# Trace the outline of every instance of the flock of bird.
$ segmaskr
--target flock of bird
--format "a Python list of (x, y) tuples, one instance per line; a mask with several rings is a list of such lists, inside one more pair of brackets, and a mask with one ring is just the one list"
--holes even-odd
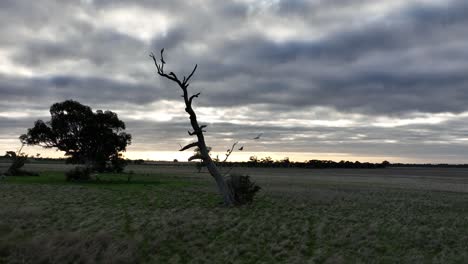
[[(253, 140), (259, 140), (263, 134), (264, 133), (260, 133), (255, 137), (251, 139)], [(240, 146), (242, 147), (238, 148), (239, 151), (243, 151), (244, 150), (244, 146)], [(179, 143), (178, 143), (180, 147), (181, 149), (182, 147), (183, 146)], [(228, 149), (227, 152), (229, 152), (232, 150)], [(237, 142), (236, 143), (237, 145)]]
[[(254, 136), (253, 140), (259, 140), (263, 134), (264, 133), (262, 133), (258, 134), (255, 138)], [(244, 146), (242, 146), (237, 150), (242, 151), (244, 150)]]

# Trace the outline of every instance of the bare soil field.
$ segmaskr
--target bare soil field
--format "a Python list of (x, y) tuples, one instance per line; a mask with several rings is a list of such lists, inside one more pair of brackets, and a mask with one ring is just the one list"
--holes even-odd
[[(41, 172), (39, 177), (11, 177), (0, 181), (0, 263), (410, 263), (468, 263), (468, 169), (400, 168), (376, 169), (326, 169), (322, 170), (277, 168), (234, 168), (231, 172), (248, 174), (263, 188), (252, 205), (235, 208), (225, 208), (220, 205), (214, 182), (206, 172), (196, 173), (195, 167), (164, 165), (131, 165), (126, 169), (133, 172), (131, 182), (127, 183), (128, 174), (100, 174), (101, 182), (81, 183), (65, 182), (64, 172), (73, 166), (57, 164), (28, 164), (25, 169)], [(0, 171), (7, 167), (0, 165)]]

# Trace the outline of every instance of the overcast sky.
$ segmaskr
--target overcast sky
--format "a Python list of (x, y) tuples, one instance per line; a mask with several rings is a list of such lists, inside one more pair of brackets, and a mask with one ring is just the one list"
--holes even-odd
[[(166, 48), (167, 70), (188, 74), (196, 62), (199, 66), (190, 88), (193, 93), (202, 92), (195, 105), (201, 122), (208, 124), (207, 142), (217, 151), (223, 152), (236, 140), (245, 146), (245, 153), (236, 158), (245, 158), (251, 155), (280, 157), (289, 156), (296, 160), (315, 159), (339, 159), (382, 161), (468, 163), (468, 0), (342, 0), (239, 0), (235, 1), (203, 0), (114, 0), (1, 0), (0, 8), (0, 151), (15, 149), (19, 144), (17, 137), (38, 119), (48, 120), (50, 104), (67, 99), (74, 99), (95, 109), (116, 111), (134, 137), (126, 155), (132, 157), (173, 159), (176, 155), (167, 151), (176, 151), (180, 145), (193, 140), (187, 134), (189, 123), (182, 104), (178, 87), (158, 77), (148, 54)], [(257, 134), (263, 132), (262, 140), (252, 140)]]

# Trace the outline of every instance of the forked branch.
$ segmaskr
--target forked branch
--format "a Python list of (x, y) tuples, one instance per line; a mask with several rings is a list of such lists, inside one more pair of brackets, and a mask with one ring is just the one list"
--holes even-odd
[(152, 58), (157, 69), (157, 73), (162, 76), (175, 82), (185, 91), (186, 91), (186, 89), (189, 85), (189, 80), (191, 79), (195, 72), (198, 66), (197, 63), (194, 67), (192, 71), (187, 78), (184, 76), (182, 82), (173, 71), (168, 74), (164, 72), (164, 66), (166, 63), (164, 59), (164, 49), (162, 49), (160, 53), (160, 57), (159, 62), (153, 52), (149, 56)]
[(195, 98), (199, 98), (197, 97), (202, 93), (198, 92), (200, 93), (195, 94), (191, 96), (190, 95), (189, 102), (191, 104), (192, 104), (192, 100)]
[(182, 83), (186, 84), (188, 83), (188, 82), (191, 78), (195, 72), (197, 68), (198, 65), (196, 64), (193, 69), (192, 71), (186, 79), (184, 75), (184, 82)]

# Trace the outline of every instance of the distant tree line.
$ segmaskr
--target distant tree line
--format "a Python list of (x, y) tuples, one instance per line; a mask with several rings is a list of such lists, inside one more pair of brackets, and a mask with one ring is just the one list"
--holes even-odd
[(391, 163), (386, 160), (380, 163), (363, 162), (355, 161), (345, 161), (343, 160), (338, 162), (330, 160), (318, 160), (314, 159), (301, 162), (296, 162), (290, 161), (287, 157), (281, 160), (274, 161), (271, 157), (259, 158), (253, 156), (246, 162), (228, 162), (220, 166), (245, 167), (276, 168), (299, 168), (322, 169), (334, 168), (369, 169), (373, 169), (393, 167), (420, 167), (443, 168), (468, 168), (468, 164), (435, 164), (427, 163), (417, 164)]
[[(310, 160), (302, 162), (294, 162), (289, 160), (289, 158), (274, 161), (271, 157), (267, 157), (259, 159), (253, 156), (246, 162), (221, 162), (215, 158), (215, 160), (219, 166), (224, 167), (232, 166), (235, 167), (253, 167), (292, 168), (315, 168), (319, 169), (334, 168), (357, 168), (363, 169), (367, 168), (371, 169), (376, 168), (399, 167), (420, 167), (443, 168), (468, 168), (468, 164), (449, 164), (443, 163), (439, 164), (423, 163), (419, 164), (403, 163), (391, 163), (387, 161), (384, 161), (380, 163), (374, 163), (354, 161), (341, 161), (337, 162), (329, 160)], [(25, 163), (33, 162), (56, 163), (67, 163), (67, 158), (53, 158), (29, 156)], [(142, 165), (158, 165), (158, 161), (138, 159), (125, 159), (125, 164)], [(195, 166), (200, 166), (200, 162), (183, 162), (167, 161), (170, 162), (181, 163), (177, 166), (187, 166), (195, 164)], [(11, 158), (6, 155), (4, 156), (0, 156), (0, 163), (10, 163)]]
[(390, 167), (421, 167), (440, 168), (468, 168), (468, 164), (445, 164), (447, 163), (435, 164), (428, 163), (422, 164), (412, 164), (398, 163), (397, 163), (390, 164)]
[(270, 157), (258, 158), (255, 156), (251, 156), (247, 162), (230, 162), (223, 164), (219, 164), (222, 166), (245, 167), (277, 168), (313, 168), (317, 169), (338, 168), (346, 168), (367, 169), (384, 168), (390, 166), (390, 162), (386, 161), (379, 163), (362, 162), (356, 161), (355, 162), (349, 161), (344, 161), (344, 160), (337, 162), (330, 160), (317, 160), (315, 159), (302, 162), (293, 162), (287, 157), (281, 160), (274, 160)]

